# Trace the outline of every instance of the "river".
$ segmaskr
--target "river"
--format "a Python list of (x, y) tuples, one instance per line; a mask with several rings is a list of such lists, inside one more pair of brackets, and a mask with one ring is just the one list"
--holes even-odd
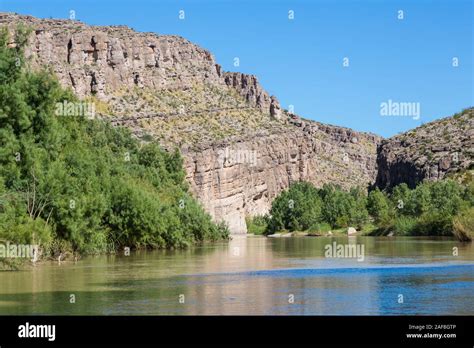
[[(270, 238), (254, 237), (237, 237), (228, 243), (209, 244), (184, 250), (132, 252), (130, 256), (121, 255), (107, 255), (86, 257), (76, 262), (45, 262), (21, 271), (0, 272), (0, 314), (111, 315), (281, 315), (285, 314), (296, 315), (474, 315), (474, 243), (464, 244), (448, 239), (401, 237), (346, 237), (336, 238), (314, 237)], [(326, 257), (327, 247), (335, 242), (339, 245), (352, 244), (365, 247), (363, 258)]]

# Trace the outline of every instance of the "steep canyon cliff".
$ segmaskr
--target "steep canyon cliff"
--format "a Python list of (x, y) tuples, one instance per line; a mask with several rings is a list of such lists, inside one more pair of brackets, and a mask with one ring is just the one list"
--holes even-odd
[[(81, 99), (94, 103), (97, 116), (107, 119), (115, 125), (129, 127), (136, 136), (144, 141), (159, 140), (162, 146), (170, 150), (178, 147), (183, 155), (187, 177), (191, 190), (215, 219), (226, 221), (233, 233), (246, 233), (245, 216), (266, 213), (274, 197), (293, 181), (306, 180), (320, 186), (326, 183), (334, 183), (346, 188), (353, 186), (367, 187), (376, 181), (381, 186), (389, 186), (402, 180), (404, 176), (422, 177), (415, 168), (399, 159), (396, 146), (375, 135), (307, 120), (283, 110), (275, 96), (270, 96), (262, 87), (255, 76), (236, 72), (224, 72), (210, 52), (180, 37), (137, 32), (125, 26), (89, 26), (78, 21), (43, 19), (0, 12), (0, 25), (8, 26), (12, 32), (20, 22), (32, 29), (26, 49), (27, 64), (34, 69), (47, 68), (55, 74), (63, 86), (70, 88)], [(444, 157), (438, 161), (438, 176), (445, 163)], [(451, 155), (453, 148), (440, 151)], [(396, 144), (407, 144), (397, 138)]]

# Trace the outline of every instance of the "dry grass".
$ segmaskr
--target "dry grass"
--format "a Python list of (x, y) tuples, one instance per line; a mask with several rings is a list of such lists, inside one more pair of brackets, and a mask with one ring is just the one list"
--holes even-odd
[(160, 141), (164, 146), (171, 145), (175, 146), (184, 144), (195, 145), (200, 143), (217, 141), (236, 136), (242, 137), (254, 135), (256, 132), (272, 130), (281, 125), (267, 115), (252, 107), (235, 90), (230, 88), (201, 83), (186, 89), (170, 89), (156, 90), (136, 88), (117, 92), (109, 102), (112, 115), (119, 117), (124, 117), (152, 115), (156, 117), (140, 119), (136, 126)]

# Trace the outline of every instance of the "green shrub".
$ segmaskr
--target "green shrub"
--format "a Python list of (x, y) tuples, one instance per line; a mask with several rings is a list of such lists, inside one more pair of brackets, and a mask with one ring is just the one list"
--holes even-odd
[(308, 232), (323, 233), (333, 230), (330, 224), (322, 222), (323, 223), (319, 223), (312, 226), (308, 229)]
[(454, 217), (453, 222), (453, 233), (455, 237), (459, 240), (464, 242), (468, 241), (472, 241), (474, 234), (474, 207), (470, 207), (470, 208), (463, 211)]
[(452, 221), (452, 217), (439, 214), (440, 213), (433, 213), (424, 215), (418, 218), (418, 223), (413, 235), (420, 235), (429, 236), (427, 235), (436, 236), (451, 236), (453, 230)]
[(264, 216), (255, 216), (253, 217), (246, 217), (247, 233), (252, 234), (258, 235), (262, 235), (266, 233), (265, 232), (267, 228), (267, 218)]
[(417, 226), (418, 222), (416, 218), (404, 216), (398, 216), (394, 221), (393, 226), (393, 230), (394, 234), (399, 235), (411, 235), (415, 233)]

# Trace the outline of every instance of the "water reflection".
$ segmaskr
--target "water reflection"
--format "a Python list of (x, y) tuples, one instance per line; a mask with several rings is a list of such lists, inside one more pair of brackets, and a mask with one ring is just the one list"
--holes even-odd
[[(95, 314), (118, 315), (223, 314), (290, 315), (401, 314), (474, 314), (474, 246), (449, 240), (418, 238), (374, 238), (364, 237), (338, 238), (287, 238), (239, 237), (229, 242), (203, 246), (181, 251), (140, 251), (128, 256), (121, 255), (90, 257), (75, 263), (46, 263), (25, 271), (0, 273), (0, 314)], [(334, 241), (340, 244), (364, 245), (365, 257), (361, 263), (354, 258), (325, 258), (325, 245)], [(76, 302), (70, 303), (70, 294), (75, 294)], [(453, 248), (458, 248), (458, 256), (453, 256)], [(404, 301), (398, 302), (401, 293)]]

